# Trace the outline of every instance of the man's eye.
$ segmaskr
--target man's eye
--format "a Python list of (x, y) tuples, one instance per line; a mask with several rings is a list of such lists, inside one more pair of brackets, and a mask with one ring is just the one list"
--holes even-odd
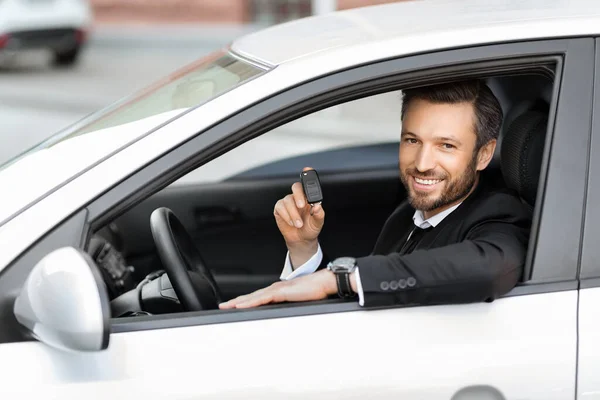
[(444, 149), (451, 149), (455, 148), (455, 146), (451, 144), (447, 143), (442, 144), (442, 146)]
[(407, 143), (412, 144), (416, 144), (418, 142), (417, 139), (411, 138), (407, 138), (406, 141)]

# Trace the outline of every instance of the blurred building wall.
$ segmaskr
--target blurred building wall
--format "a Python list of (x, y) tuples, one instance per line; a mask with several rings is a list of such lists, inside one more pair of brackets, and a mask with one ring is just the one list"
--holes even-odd
[[(90, 0), (94, 11), (96, 23), (142, 23), (196, 23), (219, 24), (245, 24), (249, 23), (268, 24), (278, 23), (311, 15), (313, 11), (312, 0)], [(334, 2), (336, 9), (346, 9), (376, 4), (388, 3), (407, 0), (315, 0), (320, 1)]]
[(337, 9), (340, 10), (361, 7), (371, 5), (390, 3), (401, 1), (403, 0), (336, 0), (337, 5)]
[(249, 20), (248, 0), (90, 0), (94, 13), (95, 20), (100, 23), (188, 23), (193, 22), (216, 23), (243, 23)]

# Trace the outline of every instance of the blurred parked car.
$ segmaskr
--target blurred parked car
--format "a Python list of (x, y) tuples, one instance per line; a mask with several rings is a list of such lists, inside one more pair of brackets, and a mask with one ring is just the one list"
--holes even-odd
[(89, 28), (92, 18), (91, 8), (87, 0), (0, 0), (0, 54), (14, 54), (23, 50), (38, 49), (47, 49), (53, 53), (53, 64), (57, 66), (71, 66), (76, 63), (82, 48), (86, 42)]

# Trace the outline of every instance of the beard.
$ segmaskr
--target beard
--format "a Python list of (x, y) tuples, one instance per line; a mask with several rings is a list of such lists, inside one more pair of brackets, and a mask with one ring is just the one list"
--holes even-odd
[[(463, 173), (458, 177), (452, 180), (448, 181), (448, 175), (444, 173), (440, 174), (430, 171), (422, 173), (413, 168), (408, 168), (400, 173), (401, 180), (408, 194), (408, 201), (412, 207), (423, 212), (429, 212), (453, 203), (467, 196), (472, 189), (477, 178), (477, 155), (475, 154), (473, 158)], [(444, 187), (443, 192), (437, 196), (425, 193), (416, 193), (412, 191), (411, 186), (408, 181), (414, 176), (424, 179), (437, 180), (442, 180)]]

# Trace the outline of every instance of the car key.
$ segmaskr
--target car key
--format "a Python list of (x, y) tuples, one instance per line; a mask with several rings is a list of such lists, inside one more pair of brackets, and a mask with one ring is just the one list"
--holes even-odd
[(318, 204), (322, 202), (323, 198), (321, 187), (318, 175), (315, 169), (310, 170), (302, 171), (300, 175), (302, 185), (307, 201), (312, 207), (314, 204)]

